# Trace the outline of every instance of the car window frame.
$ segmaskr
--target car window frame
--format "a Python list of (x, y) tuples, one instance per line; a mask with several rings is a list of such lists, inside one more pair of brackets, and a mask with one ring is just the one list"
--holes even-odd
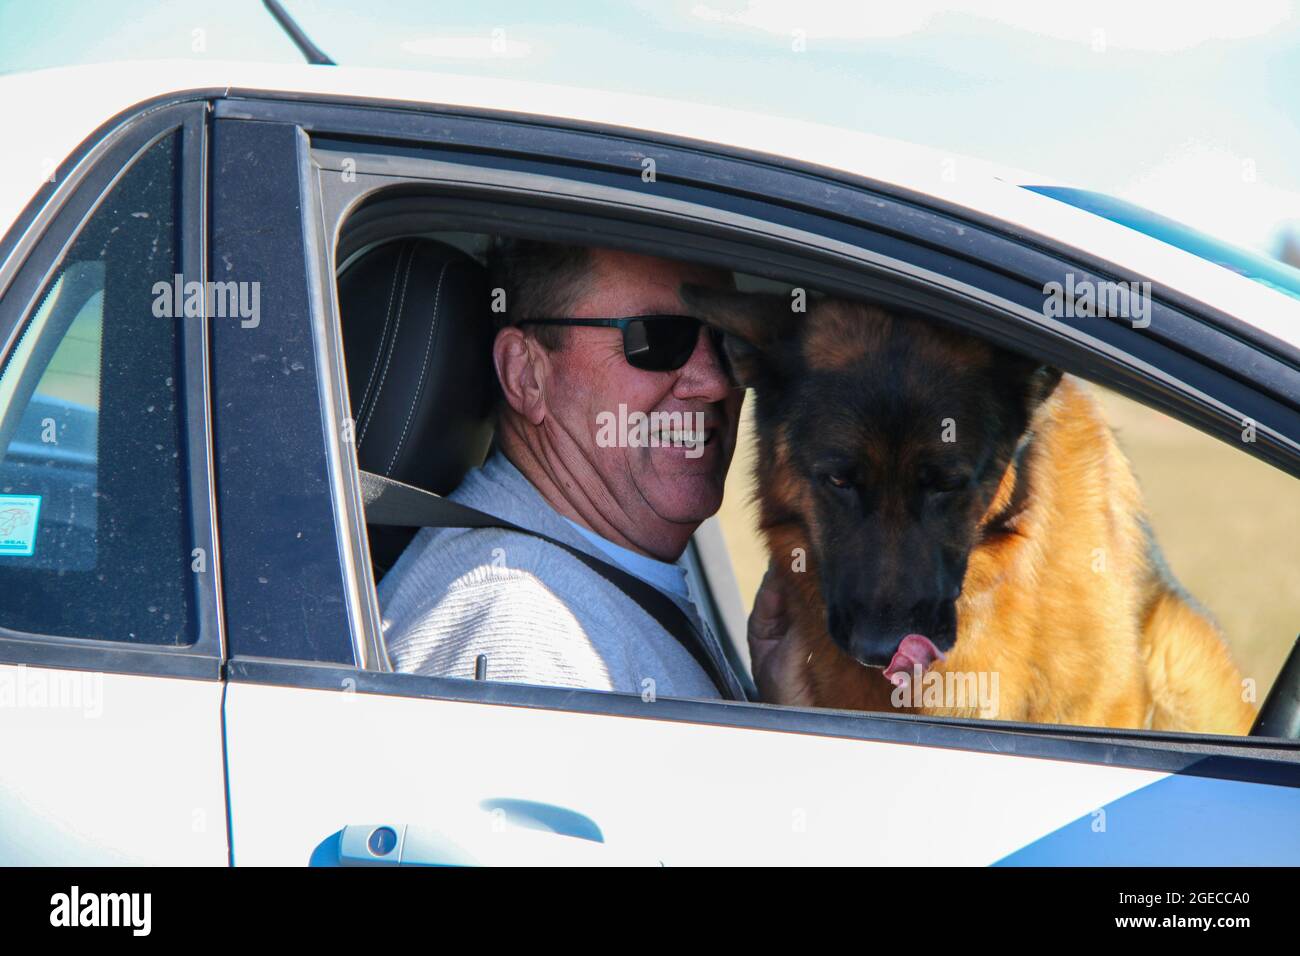
[(348, 502), (339, 486), (343, 424), (337, 408), (333, 366), (340, 359), (326, 352), (326, 312), (315, 262), (314, 218), (308, 193), (305, 135), (299, 127), (281, 122), (235, 122), (216, 117), (212, 126), (211, 260), (222, 281), (259, 284), (261, 319), (248, 327), (238, 318), (217, 318), (209, 324), (213, 359), (212, 402), (216, 413), (213, 436), (219, 527), (223, 542), (222, 600), (227, 655), (303, 661), (320, 665), (372, 663), (358, 653), (356, 634), (367, 633), (347, 512)]
[[(116, 118), (95, 132), (61, 167), (0, 241), (0, 363), (8, 357), (38, 306), (40, 294), (54, 277), (79, 234), (132, 163), (167, 136), (178, 134), (177, 187), (178, 264), (184, 274), (207, 278), (207, 103), (186, 97)], [(225, 656), (220, 601), (220, 556), (216, 529), (210, 434), (209, 365), (206, 318), (184, 320), (180, 330), (181, 386), (178, 395), (185, 449), (183, 496), (187, 497), (190, 543), (203, 551), (202, 572), (191, 571), (196, 640), (184, 645), (131, 644), (117, 641), (23, 632), (0, 627), (0, 663), (77, 669), (89, 671), (220, 680)]]
[[(233, 656), (229, 667), (230, 680), (486, 702), (592, 712), (627, 713), (688, 722), (719, 723), (858, 737), (901, 732), (916, 742), (927, 743), (919, 728), (883, 731), (884, 723), (896, 728), (898, 722), (924, 725), (926, 734), (941, 726), (979, 749), (979, 735), (993, 733), (1065, 743), (1071, 759), (1114, 759), (1113, 747), (1139, 745), (1149, 762), (1153, 753), (1255, 753), (1300, 762), (1300, 743), (1276, 739), (1087, 728), (917, 717), (913, 715), (845, 714), (756, 704), (658, 699), (650, 708), (637, 707), (637, 696), (389, 674), (374, 668), (305, 667), (288, 660), (252, 660)], [(474, 231), (495, 231), (483, 225), (483, 199), (510, 197), (524, 207), (559, 203), (553, 195), (540, 202), (536, 195), (474, 173), (501, 174), (500, 157), (537, 156), (521, 146), (514, 149), (493, 119), (476, 116), (465, 126), (455, 126), (462, 117), (440, 111), (330, 105), (244, 95), (217, 103), (218, 118), (299, 123), (312, 142), (311, 157), (336, 148), (339, 141), (355, 143), (357, 154), (369, 153), (376, 158), (375, 170), (393, 171), (392, 158), (408, 150), (440, 152), (438, 160), (444, 173), (450, 165), (472, 175), (455, 183), (440, 182), (448, 198), (446, 221)], [(1053, 344), (1041, 331), (1027, 340), (1005, 325), (966, 317), (973, 331), (1006, 345), (1032, 345), (1035, 354), (1096, 379), (1220, 438), (1237, 431), (1235, 406), (1221, 402), (1224, 389), (1234, 390), (1234, 402), (1251, 397), (1273, 405), (1274, 420), (1285, 423), (1283, 430), (1264, 429), (1272, 441), (1266, 454), (1254, 453), (1292, 475), (1300, 474), (1300, 410), (1285, 391), (1278, 395), (1276, 369), (1264, 376), (1258, 389), (1248, 380), (1226, 376), (1226, 368), (1210, 368), (1185, 349), (1174, 350), (1169, 342), (1156, 343), (1169, 354), (1192, 362), (1183, 369), (1205, 369), (1205, 381), (1211, 381), (1219, 398), (1208, 402), (1205, 395), (1190, 394), (1157, 375), (1142, 372), (1138, 358), (1113, 343), (1126, 341), (1123, 326), (1105, 322), (1097, 329), (1110, 334), (1059, 336)], [(932, 215), (946, 236), (960, 235), (968, 254), (974, 239), (1011, 246), (1019, 255), (1020, 268), (1059, 278), (1063, 265), (1084, 278), (1093, 275), (1083, 264), (1035, 249), (1018, 248), (1011, 238), (991, 232), (982, 237), (970, 237), (943, 220), (949, 214), (912, 208), (907, 213), (913, 225), (921, 226), (918, 215)], [(1218, 317), (1192, 313), (1174, 292), (1156, 288), (1153, 309), (1162, 309), (1176, 328), (1202, 327), (1208, 334), (1241, 345), (1243, 340), (1223, 329)], [(573, 187), (567, 199), (572, 207), (598, 205), (593, 199), (592, 164), (559, 164), (551, 154), (543, 162)], [(834, 292), (846, 288), (844, 275), (825, 256), (820, 260), (807, 249), (803, 251), (804, 266), (814, 263), (820, 281), (811, 284)], [(323, 197), (315, 214), (328, 234), (363, 197), (355, 196), (333, 209)], [(646, 144), (624, 132), (616, 150), (624, 159), (621, 175), (639, 175), (638, 148)], [(739, 234), (748, 224), (742, 216), (719, 213), (703, 220), (711, 230), (724, 226)], [(938, 307), (942, 313), (953, 313), (952, 291), (947, 289), (941, 297), (918, 296), (907, 304)], [(1008, 299), (1001, 316), (1018, 314), (1038, 327), (1044, 323), (1027, 306)], [(340, 349), (337, 315), (330, 316), (331, 348)], [(337, 380), (331, 403), (347, 401)], [(348, 460), (349, 486), (356, 476), (355, 454)], [(1082, 340), (1091, 339), (1092, 354), (1084, 362)], [(1020, 277), (1021, 293), (1035, 287), (1041, 300), (1041, 282), (1027, 286)], [(553, 220), (543, 229), (534, 226), (539, 234), (555, 235)], [(801, 260), (786, 248), (783, 265)], [(332, 290), (321, 289), (321, 302), (332, 303)], [(424, 142), (409, 132), (414, 125), (421, 129)], [(354, 513), (360, 496), (349, 489)], [(328, 286), (332, 270), (318, 270)], [(528, 130), (515, 129), (518, 139), (527, 140)], [(365, 119), (361, 137), (356, 127), (358, 116)], [(644, 236), (651, 231), (644, 222), (636, 224)], [(556, 124), (547, 124), (544, 131), (557, 135)], [(878, 234), (895, 240), (899, 237), (881, 229)], [(498, 221), (509, 221), (498, 205)], [(751, 252), (760, 244), (750, 234)], [(569, 211), (565, 213), (578, 222), (582, 215)], [(940, 259), (940, 252), (930, 248), (927, 254)], [(993, 749), (1003, 749), (1008, 745), (1000, 739)], [(696, 184), (696, 188), (708, 191), (710, 183)], [(586, 229), (574, 226), (572, 232), (580, 236)], [(930, 276), (943, 276), (942, 270), (929, 270)], [(1286, 356), (1270, 356), (1270, 360), (1285, 362)], [(506, 181), (519, 173), (505, 170)], [(1261, 347), (1248, 342), (1252, 355)], [(429, 122), (429, 113), (437, 113), (436, 122)], [(360, 163), (355, 168), (359, 174), (366, 172)], [(658, 209), (656, 216), (672, 216)], [(810, 721), (821, 729), (807, 729)], [(833, 214), (842, 221), (842, 210)]]

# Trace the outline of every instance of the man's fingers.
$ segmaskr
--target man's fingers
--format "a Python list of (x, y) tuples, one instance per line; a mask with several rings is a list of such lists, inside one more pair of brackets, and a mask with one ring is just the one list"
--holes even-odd
[(778, 580), (769, 569), (765, 576), (755, 599), (754, 607), (749, 620), (748, 635), (751, 641), (761, 641), (768, 642), (780, 640), (784, 635), (786, 629), (784, 596)]
[(780, 630), (784, 617), (779, 607), (775, 609), (769, 601), (760, 603), (756, 601), (755, 607), (750, 618), (750, 631), (766, 636)]
[(784, 612), (784, 594), (778, 579), (770, 567), (765, 573), (756, 596), (755, 609), (761, 611), (765, 617), (776, 617)]

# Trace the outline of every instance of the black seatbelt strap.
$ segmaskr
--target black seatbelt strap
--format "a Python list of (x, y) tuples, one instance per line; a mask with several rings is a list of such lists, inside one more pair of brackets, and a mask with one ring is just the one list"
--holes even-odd
[(448, 528), (494, 528), (530, 535), (565, 550), (607, 580), (635, 602), (686, 649), (706, 673), (724, 699), (739, 700), (688, 615), (664, 593), (640, 578), (564, 542), (393, 479), (361, 470), (360, 477), (367, 524), (382, 526)]

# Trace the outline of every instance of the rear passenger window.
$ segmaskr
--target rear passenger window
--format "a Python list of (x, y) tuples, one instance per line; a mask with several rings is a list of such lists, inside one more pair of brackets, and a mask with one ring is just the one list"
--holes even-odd
[(176, 273), (177, 134), (172, 132), (135, 159), (82, 228), (44, 290), (0, 376), (0, 627), (8, 631), (153, 644), (185, 644), (194, 641), (190, 572), (189, 523), (183, 494), (182, 421), (178, 408), (180, 375), (179, 320), (154, 317), (155, 282), (171, 287)]

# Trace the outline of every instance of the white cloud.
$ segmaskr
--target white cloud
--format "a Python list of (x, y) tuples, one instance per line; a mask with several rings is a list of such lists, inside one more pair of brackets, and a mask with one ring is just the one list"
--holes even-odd
[(1268, 167), (1259, 168), (1251, 158), (1237, 155), (1223, 148), (1199, 142), (1189, 142), (1169, 154), (1164, 161), (1117, 191), (1120, 197), (1232, 243), (1270, 253), (1280, 224), (1289, 219), (1300, 220), (1300, 195), (1270, 184)]
[(532, 44), (510, 38), (505, 30), (497, 29), (488, 35), (454, 36), (417, 36), (401, 42), (400, 49), (409, 54), (449, 59), (517, 59), (532, 56)]
[(809, 38), (844, 41), (886, 39), (923, 31), (939, 14), (954, 13), (998, 23), (1015, 30), (1087, 46), (1161, 53), (1188, 49), (1211, 40), (1237, 40), (1266, 33), (1293, 17), (1293, 0), (1253, 0), (1247, 3), (1226, 3), (1221, 0), (1190, 0), (1158, 2), (1151, 0), (1096, 0), (1072, 4), (1032, 0), (790, 0), (746, 0), (740, 3), (712, 2), (691, 4), (685, 12), (692, 18), (709, 23), (733, 25), (787, 37), (799, 29)]
[(929, 0), (877, 5), (868, 10), (866, 3), (841, 3), (834, 0), (809, 0), (805, 2), (785, 2), (781, 0), (751, 0), (742, 4), (732, 4), (728, 10), (702, 3), (696, 4), (689, 9), (692, 17), (708, 22), (736, 25), (778, 35), (787, 36), (800, 29), (810, 38), (850, 40), (897, 37), (920, 30), (926, 26), (938, 6)]

